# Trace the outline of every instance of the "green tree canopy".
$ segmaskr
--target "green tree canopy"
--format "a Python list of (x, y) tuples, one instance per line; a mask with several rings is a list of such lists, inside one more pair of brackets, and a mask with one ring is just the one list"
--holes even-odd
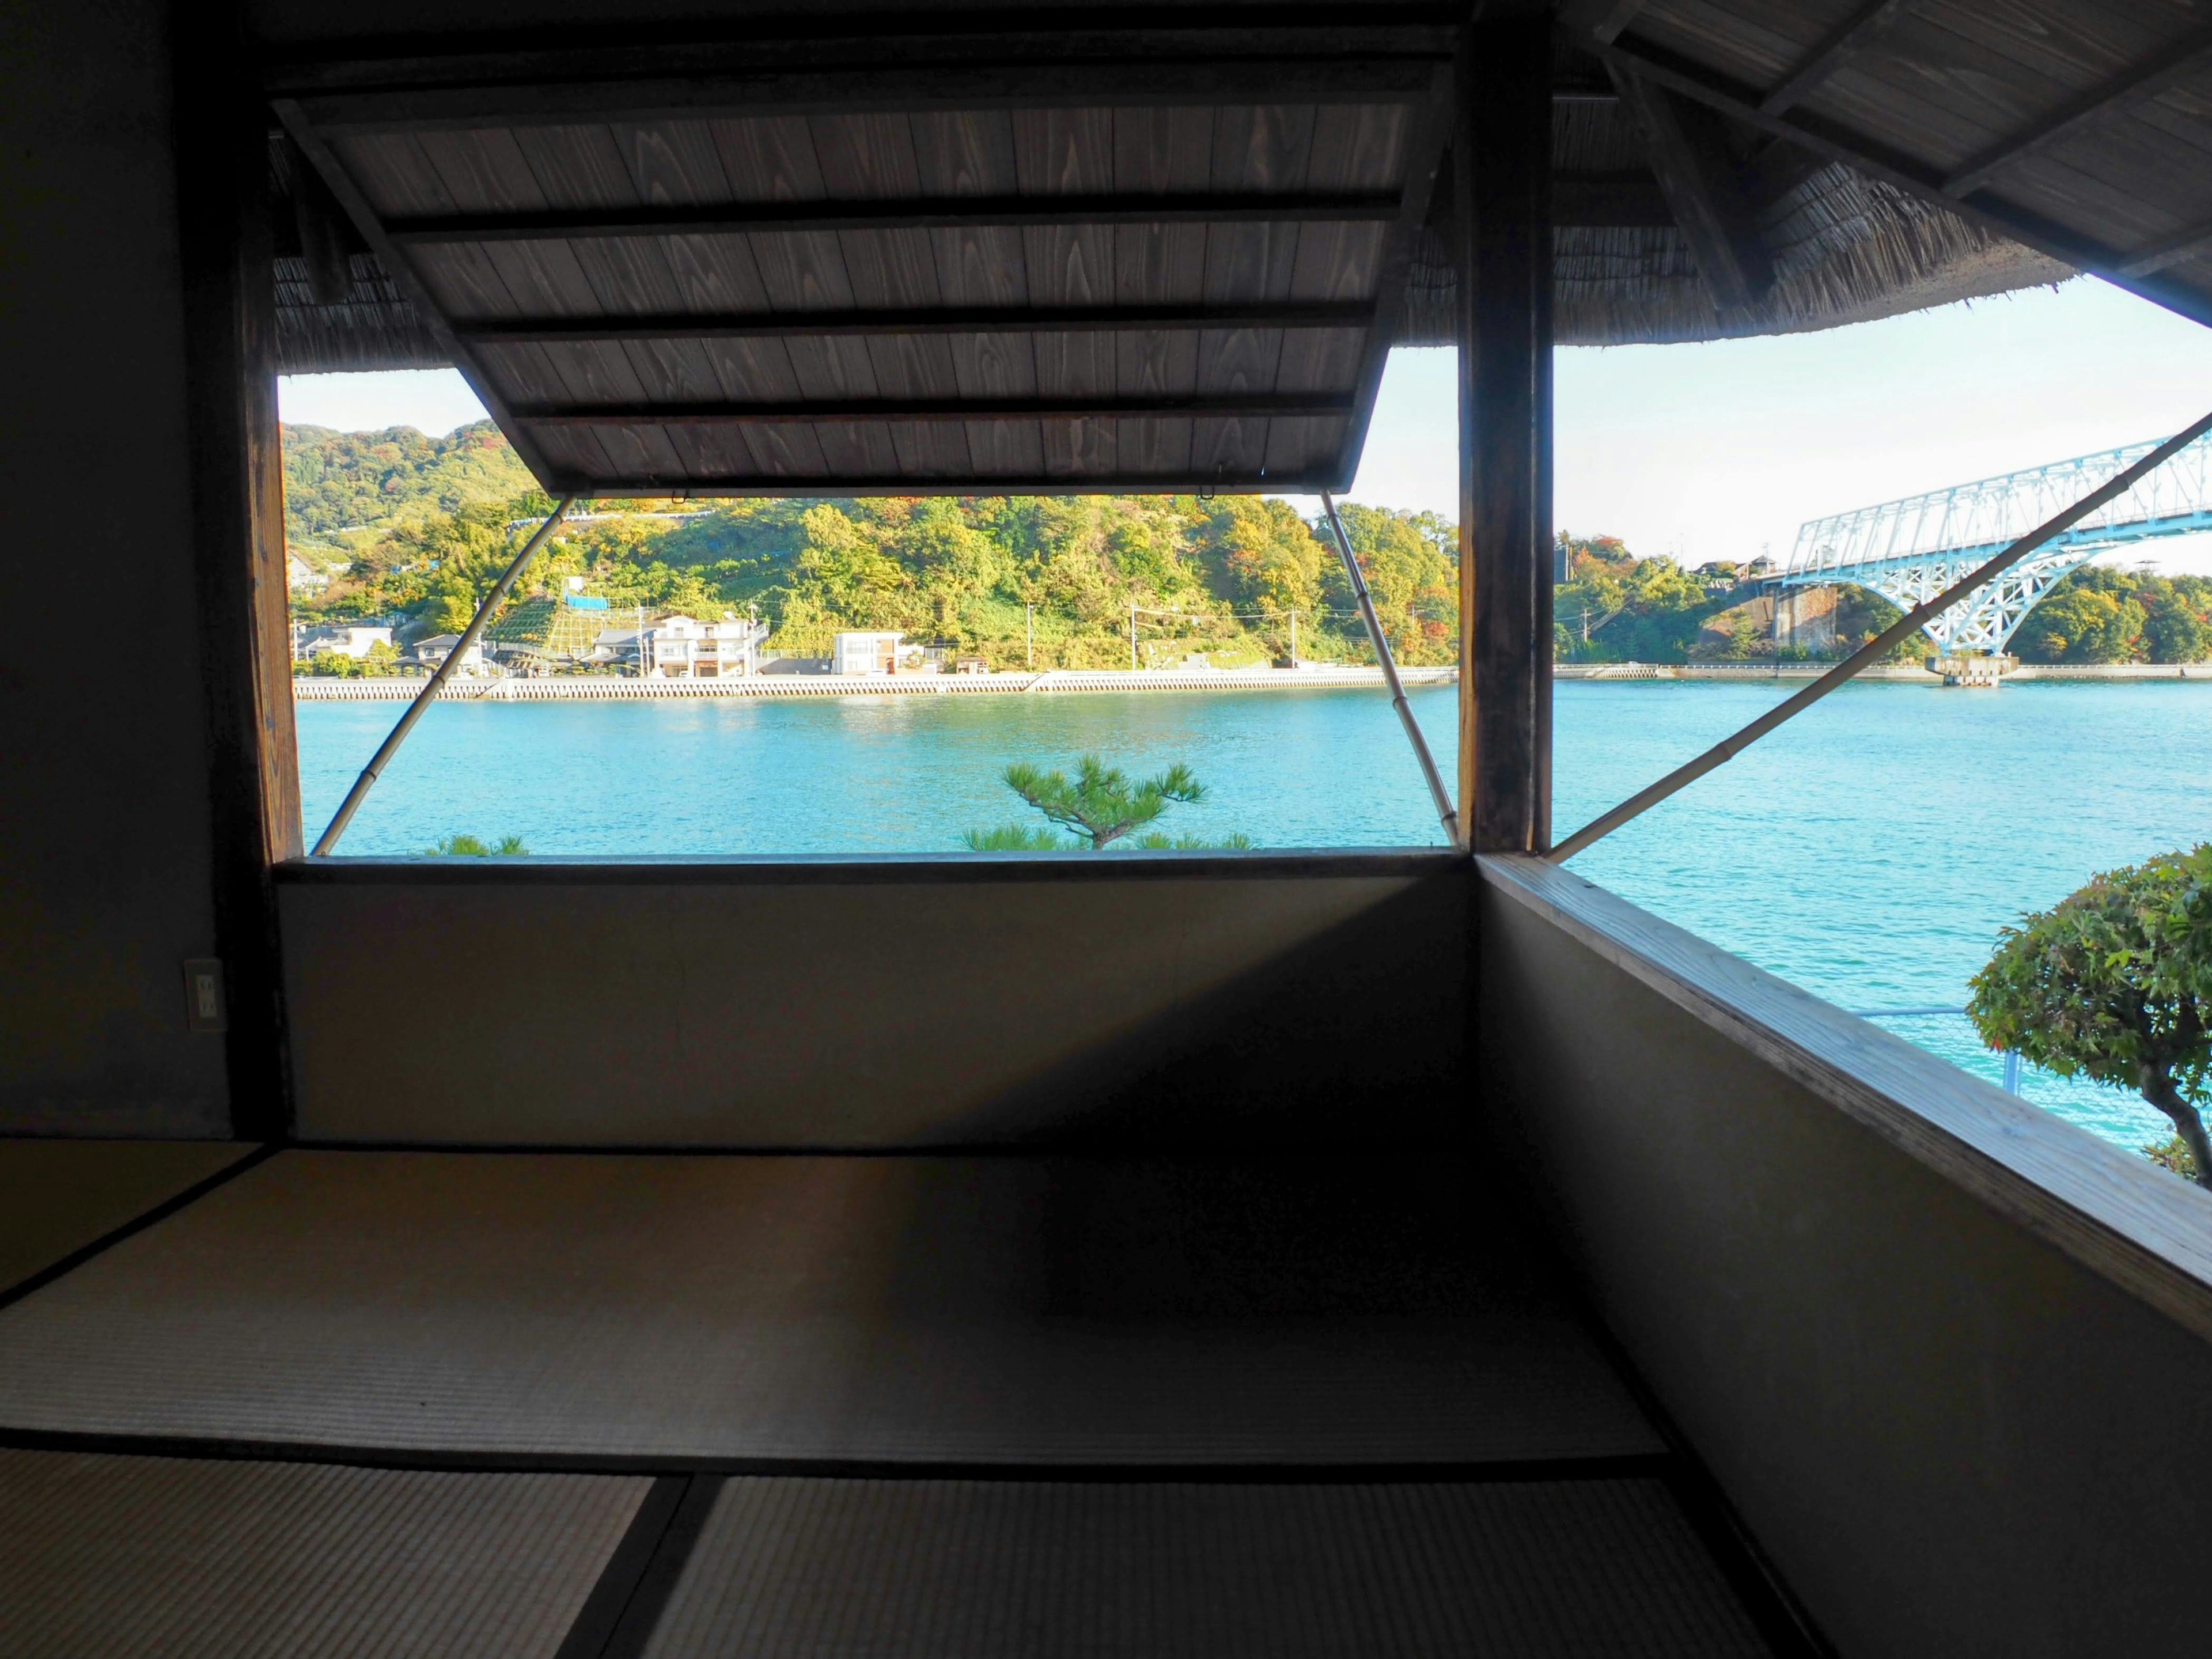
[(1249, 848), (1252, 842), (1240, 835), (1217, 844), (1191, 836), (1170, 837), (1164, 832), (1145, 830), (1176, 803), (1190, 804), (1205, 799), (1206, 790), (1188, 767), (1178, 763), (1148, 781), (1133, 781), (1118, 768), (1108, 768), (1097, 755), (1083, 757), (1073, 780), (1059, 770), (1046, 771), (1024, 762), (1010, 765), (1001, 776), (1006, 786), (1060, 829), (1073, 832), (1077, 840), (1064, 843), (1053, 831), (1012, 824), (965, 834), (966, 845), (975, 851), (1042, 851), (1086, 847), (1095, 851), (1127, 836), (1131, 846), (1148, 850)]
[(2024, 620), (2010, 646), (2027, 662), (2100, 664), (2135, 662), (2184, 663), (2203, 660), (2212, 642), (2212, 579), (2191, 575), (2167, 578), (2146, 569), (2126, 570), (2092, 564), (2069, 573)]
[[(491, 635), (502, 644), (544, 641), (568, 588), (607, 602), (609, 628), (631, 626), (637, 611), (713, 618), (755, 608), (771, 627), (770, 653), (822, 657), (839, 629), (891, 629), (1001, 669), (1127, 666), (1133, 613), (1139, 663), (1157, 666), (1203, 653), (1220, 666), (1288, 658), (1295, 614), (1299, 655), (1317, 661), (1367, 661), (1370, 652), (1333, 549), (1285, 501), (1241, 496), (1203, 501), (1189, 496), (738, 500), (708, 510), (677, 501), (583, 502), (541, 551)], [(293, 596), (294, 616), (315, 622), (394, 617), (403, 642), (460, 628), (522, 538), (550, 507), (493, 428), (482, 425), (434, 441), (409, 431), (354, 435), (287, 428), (287, 485), (297, 534), (354, 526), (316, 561), (333, 574), (328, 587)], [(1345, 505), (1342, 514), (1394, 650), (1408, 665), (1454, 661), (1457, 645), (1456, 528), (1435, 516)]]
[(2168, 1117), (2192, 1155), (2198, 1181), (2212, 1185), (2212, 1158), (2198, 1109), (2208, 1097), (2212, 1047), (2212, 843), (2164, 855), (2136, 866), (2102, 873), (2056, 906), (2003, 930), (1990, 961), (1973, 979), (1968, 1012), (1984, 1041), (2064, 1076), (2079, 1075), (2136, 1090)]

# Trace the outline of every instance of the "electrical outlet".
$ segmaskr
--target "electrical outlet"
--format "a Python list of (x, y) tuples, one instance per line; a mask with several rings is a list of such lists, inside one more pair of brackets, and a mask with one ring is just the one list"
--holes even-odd
[(188, 1029), (195, 1032), (219, 1033), (227, 1030), (227, 1009), (222, 962), (215, 958), (195, 958), (184, 961)]

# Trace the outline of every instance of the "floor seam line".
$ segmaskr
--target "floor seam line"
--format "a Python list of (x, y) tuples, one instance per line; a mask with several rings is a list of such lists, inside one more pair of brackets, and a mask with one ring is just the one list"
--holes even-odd
[(265, 1141), (223, 1167), (0, 1291), (0, 1312), (59, 1279), (126, 1240), (175, 1215), (238, 1176), (266, 1162), (285, 1148), (286, 1142)]

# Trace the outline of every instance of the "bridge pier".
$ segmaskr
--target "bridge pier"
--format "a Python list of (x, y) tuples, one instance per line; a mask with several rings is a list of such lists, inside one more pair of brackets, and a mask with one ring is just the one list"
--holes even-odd
[(2003, 675), (2019, 667), (2019, 658), (2005, 653), (1942, 655), (1929, 660), (1930, 670), (1942, 676), (1945, 685), (1974, 688), (1995, 688), (2000, 684)]

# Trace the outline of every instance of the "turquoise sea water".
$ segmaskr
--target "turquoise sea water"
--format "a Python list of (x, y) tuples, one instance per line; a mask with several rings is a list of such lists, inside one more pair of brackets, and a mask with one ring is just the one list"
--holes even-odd
[[(440, 704), (430, 711), (355, 820), (345, 853), (416, 853), (448, 834), (521, 835), (535, 854), (957, 852), (961, 830), (1019, 818), (996, 773), (1013, 758), (1063, 765), (1091, 750), (1138, 771), (1184, 761), (1209, 785), (1208, 801), (1173, 811), (1167, 827), (1215, 836), (1239, 830), (1268, 848), (1440, 844), (1420, 780), (1388, 704), (1374, 691), (867, 697), (784, 702)], [(2094, 872), (2212, 836), (2212, 686), (2187, 683), (2021, 684), (1988, 692), (1930, 685), (1850, 686), (1573, 862), (1582, 874), (1844, 1007), (1959, 1006), (2000, 925), (2063, 896)], [(1567, 831), (1788, 696), (1791, 684), (1563, 683), (1556, 698), (1555, 828)], [(305, 817), (312, 840), (399, 711), (397, 703), (301, 703), (298, 708)], [(2130, 1146), (2160, 1131), (2164, 1120), (2130, 1096), (2028, 1072), (2027, 1098)], [(1889, 1029), (1994, 1081), (2002, 1070), (1959, 1017), (1887, 1021)], [(1455, 692), (1434, 687), (1412, 694), (1425, 732), (1448, 771), (1455, 741)]]

